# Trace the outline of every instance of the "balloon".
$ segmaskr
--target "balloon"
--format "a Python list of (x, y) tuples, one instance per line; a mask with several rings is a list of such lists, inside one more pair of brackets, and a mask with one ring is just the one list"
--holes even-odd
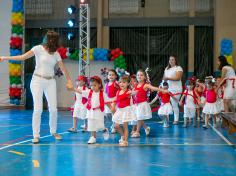
[(225, 55), (226, 58), (228, 63), (231, 65), (233, 65), (233, 59), (232, 55), (227, 55), (229, 56)]

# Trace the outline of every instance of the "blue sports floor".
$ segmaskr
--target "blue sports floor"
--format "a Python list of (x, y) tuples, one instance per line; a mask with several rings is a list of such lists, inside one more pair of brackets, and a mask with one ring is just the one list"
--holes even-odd
[(178, 175), (182, 176), (187, 175), (195, 176), (214, 175), (236, 175), (236, 151), (234, 145), (236, 142), (236, 136), (228, 136), (225, 130), (219, 129), (215, 131), (212, 127), (205, 131), (200, 127), (197, 128), (191, 127), (184, 129), (181, 124), (167, 129), (162, 128), (162, 124), (155, 119), (147, 122), (151, 127), (151, 134), (148, 138), (142, 133), (140, 139), (129, 138), (129, 147), (123, 149), (117, 145), (119, 139), (119, 135), (111, 135), (109, 141), (104, 141), (101, 133), (98, 133), (97, 138), (98, 145), (86, 145), (90, 134), (81, 132), (74, 134), (68, 133), (67, 129), (72, 126), (72, 120), (70, 112), (59, 112), (58, 131), (63, 137), (63, 141), (56, 141), (49, 135), (48, 118), (48, 113), (44, 112), (42, 117), (41, 134), (42, 138), (40, 144), (31, 144), (32, 133), (31, 120), (32, 111), (20, 110), (0, 110), (0, 175), (9, 176), (82, 176), (106, 175), (109, 176), (156, 176), (161, 175), (170, 176)]

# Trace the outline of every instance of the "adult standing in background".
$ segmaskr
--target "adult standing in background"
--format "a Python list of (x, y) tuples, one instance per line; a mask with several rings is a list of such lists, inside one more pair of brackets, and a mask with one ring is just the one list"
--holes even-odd
[(73, 85), (71, 79), (66, 68), (63, 63), (61, 58), (57, 50), (59, 43), (59, 34), (53, 31), (48, 31), (46, 35), (46, 40), (43, 45), (38, 45), (34, 47), (29, 51), (22, 55), (14, 56), (0, 56), (0, 61), (8, 60), (23, 61), (32, 57), (35, 56), (36, 63), (35, 68), (31, 82), (30, 86), (33, 97), (34, 106), (32, 123), (33, 133), (33, 137), (32, 143), (38, 143), (40, 135), (41, 116), (43, 109), (43, 95), (44, 93), (48, 103), (49, 111), (49, 119), (50, 133), (58, 140), (62, 139), (60, 135), (56, 133), (57, 129), (57, 95), (56, 82), (54, 76), (54, 68), (57, 63), (61, 69), (64, 73), (67, 80), (67, 84), (66, 85), (68, 89), (74, 86)]
[[(169, 89), (168, 90), (173, 94), (178, 93), (182, 93), (182, 83), (181, 79), (183, 74), (183, 70), (181, 66), (178, 65), (177, 56), (175, 55), (171, 55), (169, 58), (169, 62), (166, 68), (165, 69), (164, 73), (163, 80), (167, 81), (169, 85)], [(171, 99), (171, 103), (173, 108), (174, 114), (174, 120), (173, 124), (178, 124), (179, 118), (179, 109), (178, 102), (172, 98)], [(175, 95), (175, 98), (180, 99), (181, 94), (177, 94), (179, 95)]]
[(226, 57), (224, 56), (219, 56), (217, 62), (219, 67), (218, 68), (221, 72), (221, 77), (222, 81), (221, 81), (220, 85), (223, 85), (225, 82), (224, 94), (223, 98), (224, 104), (224, 108), (225, 112), (229, 112), (230, 110), (230, 105), (232, 102), (233, 99), (235, 104), (236, 98), (236, 77), (235, 72), (233, 68), (227, 61)]

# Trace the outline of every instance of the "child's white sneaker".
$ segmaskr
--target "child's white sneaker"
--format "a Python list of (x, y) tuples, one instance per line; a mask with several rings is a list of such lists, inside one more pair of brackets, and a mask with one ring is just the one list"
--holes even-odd
[(136, 132), (132, 134), (131, 137), (134, 138), (139, 138), (140, 137), (140, 133), (138, 132)]
[(209, 127), (209, 126), (204, 124), (203, 127), (204, 129), (208, 129)]
[(83, 129), (87, 126), (84, 124), (80, 126), (82, 129)]
[(96, 142), (96, 138), (93, 136), (91, 136), (88, 141), (87, 143), (90, 144), (95, 144)]
[(168, 128), (170, 126), (166, 123), (164, 123), (163, 126), (163, 128)]
[(150, 127), (149, 127), (145, 128), (146, 137), (147, 136), (150, 134)]
[(122, 143), (124, 140), (124, 136), (121, 136), (120, 141), (119, 139), (119, 143)]
[(66, 131), (69, 131), (67, 132), (77, 133), (78, 132), (76, 128), (72, 127)]

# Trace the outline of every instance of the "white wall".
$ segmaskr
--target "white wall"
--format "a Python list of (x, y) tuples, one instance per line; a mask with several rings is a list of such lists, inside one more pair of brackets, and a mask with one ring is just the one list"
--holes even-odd
[[(9, 55), (9, 41), (11, 33), (11, 11), (12, 1), (10, 0), (0, 0), (0, 30), (1, 28), (0, 37), (0, 55)], [(1, 63), (0, 64), (0, 106), (9, 105), (9, 97), (8, 93), (9, 85), (9, 79), (8, 62), (3, 62)]]
[[(70, 107), (73, 105), (74, 101), (74, 93), (67, 91), (65, 86), (66, 82), (66, 80), (64, 76), (60, 76), (62, 77), (56, 78), (57, 82), (57, 91), (58, 107)], [(114, 66), (113, 62), (91, 61), (90, 66), (90, 75), (92, 76), (96, 75), (101, 77), (101, 72), (100, 70), (105, 67), (109, 69), (112, 69)], [(78, 75), (78, 61), (73, 61), (68, 59), (64, 61), (65, 65), (68, 70), (73, 81), (75, 82), (76, 79)]]

